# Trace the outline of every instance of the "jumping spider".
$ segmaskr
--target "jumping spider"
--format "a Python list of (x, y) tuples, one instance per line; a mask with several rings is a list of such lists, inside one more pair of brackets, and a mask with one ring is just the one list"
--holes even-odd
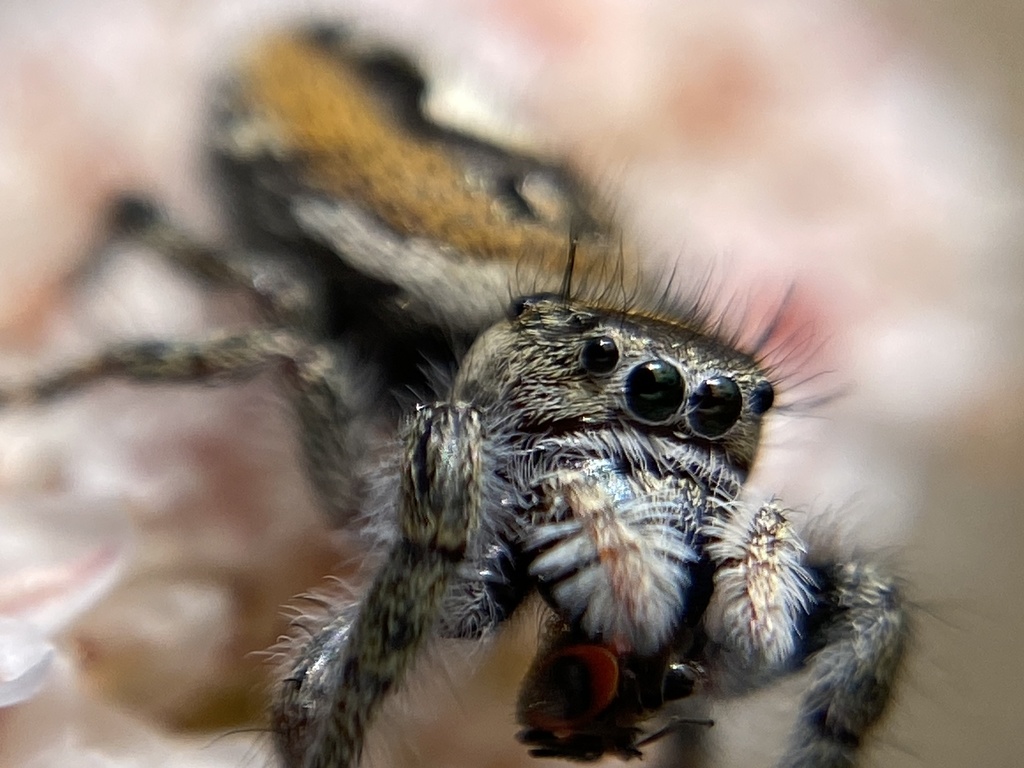
[[(906, 613), (894, 582), (870, 562), (814, 562), (806, 553), (779, 502), (749, 503), (741, 493), (776, 393), (770, 374), (757, 359), (706, 329), (690, 309), (616, 297), (622, 284), (644, 284), (570, 178), (560, 170), (431, 124), (418, 110), (424, 82), (407, 62), (323, 32), (272, 38), (254, 53), (219, 93), (213, 128), (213, 155), (241, 223), (239, 251), (222, 251), (197, 244), (137, 201), (121, 202), (117, 230), (157, 246), (173, 262), (220, 285), (248, 291), (267, 320), (249, 332), (192, 343), (165, 341), (128, 344), (0, 396), (6, 406), (53, 398), (114, 375), (137, 381), (232, 382), (277, 367), (291, 388), (309, 478), (329, 518), (348, 525), (366, 496), (359, 476), (370, 422), (401, 420), (395, 488), (381, 515), (393, 515), (389, 552), (355, 613), (328, 620), (305, 644), (279, 686), (271, 720), (282, 765), (321, 768), (355, 767), (375, 713), (431, 637), (483, 637), (497, 628), (531, 595), (539, 594), (550, 611), (544, 641), (519, 695), (520, 738), (534, 754), (590, 761), (608, 753), (633, 758), (650, 739), (641, 726), (667, 703), (695, 693), (752, 688), (802, 666), (810, 669), (799, 720), (780, 766), (816, 768), (854, 764), (862, 738), (883, 712), (904, 651)], [(411, 384), (421, 387), (427, 358), (457, 365), (450, 386), (411, 409), (390, 394)], [(564, 269), (570, 226), (576, 230), (576, 291)], [(531, 289), (513, 301), (514, 286)]]

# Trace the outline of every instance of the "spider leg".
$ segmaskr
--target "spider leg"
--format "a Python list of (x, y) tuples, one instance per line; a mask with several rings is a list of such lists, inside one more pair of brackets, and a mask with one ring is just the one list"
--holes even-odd
[(250, 249), (240, 251), (220, 248), (200, 240), (164, 215), (157, 204), (142, 196), (126, 194), (114, 201), (110, 215), (110, 237), (115, 240), (127, 240), (150, 248), (173, 265), (212, 287), (241, 290), (252, 298), (260, 314), (269, 324), (314, 331), (319, 323), (324, 299), (314, 273), (302, 261), (280, 252), (267, 253)]
[(226, 384), (249, 379), (274, 366), (280, 367), (289, 386), (298, 425), (297, 432), (305, 458), (305, 470), (331, 522), (342, 524), (355, 507), (358, 482), (354, 466), (365, 441), (371, 389), (356, 383), (349, 371), (354, 370), (343, 348), (312, 343), (300, 335), (283, 330), (262, 328), (240, 333), (218, 335), (195, 341), (140, 341), (113, 346), (63, 369), (18, 386), (0, 386), (0, 408), (32, 405), (59, 399), (107, 378), (119, 378), (141, 383), (161, 384), (176, 383)]
[[(229, 250), (206, 243), (164, 216), (156, 204), (141, 196), (124, 195), (114, 204), (109, 228), (111, 241), (142, 245), (175, 267), (215, 290), (238, 291), (248, 298), (266, 325), (299, 331), (311, 337), (343, 341), (359, 357), (359, 369), (374, 372), (380, 395), (367, 403), (375, 413), (387, 412), (392, 419), (405, 410), (402, 392), (435, 389), (425, 364), (437, 364), (440, 371), (455, 363), (455, 350), (466, 349), (478, 333), (503, 315), (508, 289), (508, 267), (482, 270), (475, 262), (438, 256), (439, 265), (430, 266), (424, 253), (432, 248), (416, 239), (409, 244), (378, 224), (367, 224), (373, 215), (353, 212), (353, 224), (340, 227), (345, 236), (336, 244), (280, 212), (291, 210), (289, 201), (281, 200), (279, 209), (264, 204), (245, 214), (256, 218), (243, 229), (250, 246)], [(358, 258), (338, 249), (343, 245), (358, 254)], [(337, 202), (339, 212), (353, 207)], [(441, 265), (452, 275), (436, 273)], [(458, 272), (458, 290), (451, 288)], [(101, 250), (101, 258), (112, 249)]]
[(445, 598), (438, 635), (449, 638), (476, 639), (483, 638), (509, 618), (523, 600), (528, 588), (514, 571), (515, 565), (501, 550), (501, 545), (497, 545), (492, 553), (479, 561), (468, 557), (453, 580)]
[(801, 703), (800, 718), (779, 768), (835, 768), (854, 765), (862, 737), (883, 714), (903, 657), (908, 632), (906, 611), (896, 582), (871, 563), (840, 563), (818, 568), (807, 566), (803, 548), (784, 512), (774, 501), (757, 508), (737, 503), (728, 504), (705, 529), (710, 540), (707, 549), (716, 566), (714, 594), (705, 619), (710, 640), (709, 661), (722, 692), (729, 693), (760, 686), (802, 665), (808, 669), (810, 681)]
[(897, 582), (873, 564), (850, 561), (814, 570), (816, 585), (815, 603), (807, 617), (805, 650), (810, 652), (805, 661), (810, 673), (810, 685), (803, 696), (798, 723), (785, 756), (777, 765), (789, 768), (829, 768), (854, 765), (862, 737), (882, 715), (890, 699), (906, 648), (908, 635), (908, 618)]
[(344, 615), (327, 624), (302, 651), (280, 689), (273, 713), (277, 749), (285, 765), (306, 768), (350, 768), (358, 763), (366, 731), (384, 696), (401, 681), (437, 624), (447, 587), (455, 575), (478, 524), (483, 469), (480, 451), (482, 431), (478, 414), (472, 409), (449, 404), (419, 409), (405, 432), (400, 507), (400, 537), (385, 560), (352, 622)]

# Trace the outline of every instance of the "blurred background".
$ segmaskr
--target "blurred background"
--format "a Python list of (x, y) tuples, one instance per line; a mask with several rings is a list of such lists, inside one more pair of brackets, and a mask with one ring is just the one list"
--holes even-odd
[[(1018, 766), (1022, 750), (1024, 588), (1024, 471), (1024, 268), (1020, 255), (1024, 166), (1024, 7), (1012, 2), (862, 2), (466, 1), (94, 0), (13, 1), (0, 9), (0, 377), (15, 380), (126, 338), (198, 335), (251, 320), (246, 306), (208, 292), (149, 253), (119, 249), (86, 279), (76, 276), (103, 239), (105, 203), (121, 189), (148, 190), (194, 231), (215, 240), (223, 234), (224, 216), (204, 177), (202, 143), (208, 88), (264, 30), (318, 18), (339, 19), (409, 49), (440, 82), (430, 107), (446, 119), (505, 136), (570, 162), (610, 199), (653, 270), (713, 277), (722, 309), (756, 327), (789, 289), (795, 347), (775, 354), (791, 413), (774, 423), (753, 484), (793, 504), (811, 541), (830, 550), (881, 557), (906, 579), (915, 608), (913, 653), (895, 705), (864, 759), (870, 766)], [(272, 380), (223, 389), (135, 388), (111, 383), (45, 409), (0, 414), (0, 766), (230, 766), (270, 764), (264, 738), (254, 732), (274, 673), (261, 655), (287, 626), (280, 606), (342, 569), (347, 542), (323, 528), (298, 467), (291, 425)], [(473, 664), (427, 660), (401, 707), (385, 716), (373, 749), (377, 765), (507, 766), (533, 764), (513, 738), (515, 688), (529, 658), (520, 641), (535, 631), (523, 622)], [(714, 765), (771, 766), (787, 728), (799, 679), (758, 697), (715, 707)], [(838, 393), (826, 407), (800, 408), (820, 394)], [(471, 93), (489, 119), (463, 107)]]

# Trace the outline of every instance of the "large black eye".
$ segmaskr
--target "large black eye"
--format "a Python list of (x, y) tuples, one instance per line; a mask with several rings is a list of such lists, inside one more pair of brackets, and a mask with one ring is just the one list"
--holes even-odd
[(663, 360), (653, 360), (635, 367), (627, 378), (625, 387), (626, 403), (630, 411), (639, 418), (651, 422), (664, 422), (671, 418), (678, 410), (684, 399), (685, 389), (682, 377), (677, 368)]
[(761, 380), (753, 389), (749, 398), (749, 405), (751, 412), (757, 415), (761, 415), (772, 407), (774, 400), (774, 390), (772, 384), (766, 380)]
[(614, 370), (619, 360), (619, 352), (613, 338), (602, 336), (597, 338), (589, 340), (585, 343), (580, 356), (580, 364), (587, 372), (598, 375), (607, 374)]
[(716, 376), (703, 381), (692, 394), (689, 400), (688, 420), (694, 432), (705, 437), (714, 438), (725, 434), (736, 422), (742, 410), (742, 396), (738, 386), (734, 380), (725, 376)]

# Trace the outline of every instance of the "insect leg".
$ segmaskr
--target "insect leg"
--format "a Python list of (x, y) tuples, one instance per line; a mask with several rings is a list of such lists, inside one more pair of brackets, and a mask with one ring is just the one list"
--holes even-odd
[(285, 765), (306, 768), (350, 768), (358, 763), (367, 727), (385, 695), (401, 681), (438, 621), (446, 588), (455, 574), (478, 523), (483, 466), (481, 454), (482, 430), (478, 414), (472, 409), (450, 405), (419, 409), (405, 433), (400, 506), (400, 536), (370, 588), (353, 623), (344, 615), (326, 625), (304, 649), (281, 686), (272, 716), (277, 749)]
[(817, 585), (816, 603), (809, 614), (806, 632), (810, 686), (803, 697), (798, 724), (785, 757), (777, 765), (788, 768), (828, 768), (853, 765), (863, 735), (884, 713), (907, 646), (908, 624), (906, 610), (897, 583), (879, 568), (871, 564), (851, 562), (820, 568), (814, 574)]

